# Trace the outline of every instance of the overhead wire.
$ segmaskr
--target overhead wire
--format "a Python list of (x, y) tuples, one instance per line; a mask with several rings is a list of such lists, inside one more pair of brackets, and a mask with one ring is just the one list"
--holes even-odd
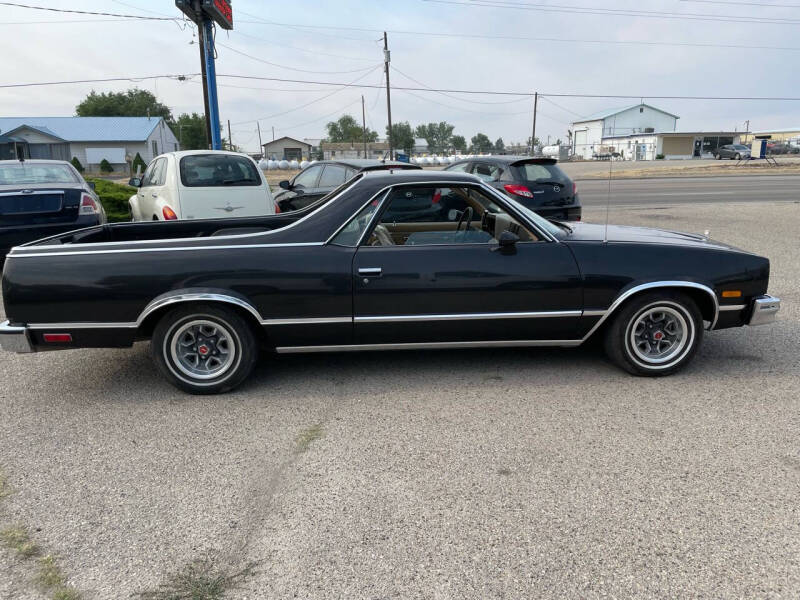
[(25, 4), (14, 2), (0, 1), (0, 5), (20, 8), (62, 13), (87, 15), (106, 16), (130, 19), (134, 19), (154, 21), (174, 21), (181, 20), (176, 17), (153, 17), (138, 15), (115, 13), (56, 8)]
[[(218, 41), (214, 45), (221, 47), (255, 61), (269, 65), (274, 67), (303, 73), (318, 74), (347, 74), (365, 71), (373, 69), (376, 65), (349, 70), (339, 71), (318, 71), (305, 69), (297, 67), (291, 67), (272, 62), (249, 54)], [(380, 64), (376, 66), (381, 66)]]

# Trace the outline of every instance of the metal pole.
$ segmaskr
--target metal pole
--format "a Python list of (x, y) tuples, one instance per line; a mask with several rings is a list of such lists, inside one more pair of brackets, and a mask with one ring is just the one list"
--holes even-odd
[(208, 118), (210, 128), (211, 146), (213, 150), (220, 150), (222, 147), (221, 142), (219, 112), (217, 92), (214, 54), (215, 52), (214, 47), (212, 21), (205, 17), (202, 22), (202, 33), (204, 37), (204, 60), (206, 72), (206, 83), (208, 90), (208, 107), (209, 111)]
[(264, 146), (263, 148), (261, 133), (260, 128), (260, 124), (257, 120), (257, 128), (258, 132), (259, 144), (260, 151), (262, 154), (262, 158), (264, 158)]
[(390, 160), (394, 160), (394, 155), (392, 139), (391, 99), (390, 98), (390, 77), (389, 73), (390, 57), (390, 53), (388, 47), (387, 33), (385, 31), (383, 35), (384, 43), (384, 55), (386, 82), (387, 106), (388, 133), (389, 151), (389, 156)]
[(230, 121), (228, 118), (227, 122), (228, 134), (228, 148), (229, 150), (233, 150), (232, 138), (231, 131)]
[(534, 99), (533, 124), (532, 128), (531, 145), (531, 153), (532, 157), (535, 153), (536, 125), (537, 112), (538, 104), (538, 92), (535, 92)]
[(365, 118), (365, 110), (364, 97), (362, 94), (361, 98), (362, 108), (362, 129), (363, 135), (364, 155), (364, 159), (368, 158), (367, 153), (367, 140)]
[(272, 126), (272, 141), (276, 140), (275, 139), (275, 135), (274, 126)]
[[(205, 122), (205, 126), (206, 148), (209, 148), (211, 144), (211, 134), (210, 117), (209, 102), (207, 84), (207, 77), (205, 59), (205, 51), (204, 36), (202, 30), (202, 23), (196, 23), (198, 32), (198, 45), (200, 54), (201, 70), (201, 80), (203, 91)], [(201, 10), (199, 2), (195, 2), (195, 10), (197, 14), (201, 14)]]

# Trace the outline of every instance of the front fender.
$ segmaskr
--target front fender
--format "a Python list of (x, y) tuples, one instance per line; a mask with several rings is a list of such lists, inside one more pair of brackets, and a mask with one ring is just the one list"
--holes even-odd
[(139, 205), (138, 195), (132, 195), (128, 201), (130, 210), (133, 221), (144, 221)]

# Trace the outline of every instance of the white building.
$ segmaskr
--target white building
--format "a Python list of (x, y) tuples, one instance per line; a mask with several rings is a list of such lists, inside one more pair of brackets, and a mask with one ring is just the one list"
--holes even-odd
[(572, 123), (572, 150), (574, 155), (589, 159), (603, 153), (601, 147), (604, 138), (661, 132), (676, 132), (678, 116), (646, 104), (642, 103), (637, 105), (603, 111), (586, 117)]
[(740, 133), (727, 131), (717, 131), (713, 132), (668, 132), (636, 133), (628, 135), (608, 136), (603, 138), (601, 143), (595, 147), (594, 158), (603, 158), (611, 156), (619, 156), (626, 160), (652, 160), (659, 158), (677, 160), (703, 158), (714, 158), (717, 149), (721, 146), (740, 142)]
[(104, 159), (110, 163), (115, 171), (127, 173), (129, 164), (138, 153), (146, 163), (159, 154), (180, 149), (178, 140), (162, 117), (0, 117), (0, 136), (14, 141), (0, 148), (0, 158), (33, 158), (69, 160), (76, 157), (88, 171), (98, 171), (100, 162)]

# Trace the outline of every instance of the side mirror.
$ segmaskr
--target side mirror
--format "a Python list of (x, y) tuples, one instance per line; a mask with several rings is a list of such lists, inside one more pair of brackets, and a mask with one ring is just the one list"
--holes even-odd
[(507, 230), (502, 232), (500, 236), (498, 241), (501, 248), (507, 248), (514, 247), (519, 240), (519, 237), (514, 233)]
[(131, 177), (128, 183), (129, 186), (138, 188), (141, 187), (142, 182), (140, 177)]
[(96, 190), (96, 186), (95, 182), (89, 181), (87, 183), (91, 190), (95, 191)]
[(289, 181), (287, 180), (283, 180), (279, 182), (279, 187), (285, 190), (289, 190), (291, 189), (291, 185)]

